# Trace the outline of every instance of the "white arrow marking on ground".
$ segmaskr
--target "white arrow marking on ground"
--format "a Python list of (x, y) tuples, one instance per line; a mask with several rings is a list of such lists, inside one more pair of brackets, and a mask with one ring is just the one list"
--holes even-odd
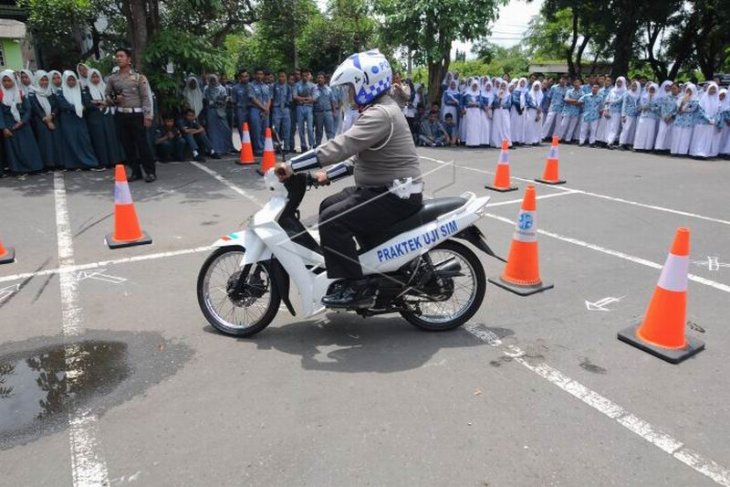
[(607, 297), (592, 303), (585, 299), (586, 308), (591, 311), (603, 311), (608, 312), (612, 310), (606, 309), (605, 306), (620, 301), (626, 296), (622, 296), (617, 298), (613, 297)]
[(103, 274), (106, 269), (100, 269), (99, 271), (91, 272), (84, 271), (80, 271), (76, 276), (77, 281), (82, 281), (88, 279), (92, 279), (110, 283), (115, 284), (120, 284), (128, 280), (125, 278)]
[(0, 289), (0, 302), (1, 302), (8, 298), (20, 290), (20, 285), (19, 283)]
[(719, 271), (721, 267), (730, 267), (730, 263), (723, 263), (719, 262), (719, 257), (715, 256), (708, 256), (706, 260), (701, 260), (693, 261), (693, 265), (694, 264), (701, 267), (708, 267), (708, 271)]

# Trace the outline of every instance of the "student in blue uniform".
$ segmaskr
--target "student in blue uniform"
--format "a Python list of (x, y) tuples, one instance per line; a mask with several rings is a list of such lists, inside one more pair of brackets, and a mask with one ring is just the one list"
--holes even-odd
[(687, 83), (684, 88), (684, 92), (679, 99), (676, 115), (673, 123), (670, 153), (675, 156), (682, 155), (688, 155), (693, 131), (700, 118), (699, 107), (699, 101), (697, 87), (692, 83)]
[(329, 141), (334, 137), (334, 116), (335, 110), (333, 96), (331, 88), (325, 84), (325, 77), (323, 72), (317, 73), (317, 84), (313, 93), (314, 103), (313, 107), (315, 136), (315, 146), (321, 145), (324, 133)]
[(247, 70), (243, 69), (238, 72), (237, 79), (238, 82), (232, 87), (232, 98), (231, 102), (234, 112), (234, 118), (240, 139), (243, 140), (243, 127), (244, 123), (248, 123), (249, 97), (249, 74)]
[(601, 110), (604, 101), (603, 96), (599, 94), (599, 85), (595, 82), (591, 89), (591, 93), (582, 95), (578, 102), (579, 106), (582, 108), (581, 121), (579, 140), (579, 146), (585, 145), (587, 137), (590, 147), (595, 147), (598, 124), (601, 116)]
[(160, 161), (164, 163), (175, 161), (184, 161), (184, 152), (186, 144), (181, 132), (175, 125), (174, 117), (169, 116), (163, 117), (163, 123), (157, 129), (155, 135), (155, 144), (157, 155)]
[(3, 133), (4, 141), (5, 155), (9, 167), (12, 172), (20, 176), (42, 170), (44, 166), (30, 123), (31, 115), (31, 108), (28, 98), (23, 96), (16, 84), (15, 76), (12, 70), (5, 70), (0, 73), (2, 96), (2, 103), (0, 107), (0, 129)]
[(641, 95), (642, 89), (638, 80), (634, 80), (631, 84), (630, 88), (624, 97), (621, 114), (622, 116), (622, 130), (619, 139), (619, 146), (625, 149), (629, 149), (633, 144), (635, 136), (637, 121), (639, 113), (639, 102)]
[(582, 85), (582, 80), (579, 78), (575, 78), (572, 83), (573, 87), (565, 93), (561, 124), (557, 133), (561, 142), (570, 143), (573, 139), (575, 129), (579, 121), (580, 112), (579, 99), (583, 96)]
[(255, 71), (255, 79), (249, 86), (249, 98), (250, 102), (249, 111), (249, 124), (251, 131), (251, 137), (254, 154), (257, 156), (263, 155), (265, 130), (269, 125), (269, 118), (271, 106), (271, 95), (269, 87), (265, 82), (263, 69), (257, 68)]
[(125, 154), (118, 137), (118, 133), (113, 112), (105, 96), (106, 87), (100, 72), (95, 69), (88, 69), (87, 87), (81, 91), (86, 109), (85, 116), (93, 148), (101, 166), (110, 168), (125, 160)]
[(205, 88), (204, 93), (204, 98), (206, 106), (207, 133), (213, 149), (220, 154), (227, 154), (233, 152), (234, 148), (232, 142), (232, 132), (227, 123), (226, 105), (227, 103), (227, 90), (220, 84), (217, 75), (209, 75), (208, 80), (208, 84)]
[(205, 162), (206, 158), (206, 154), (215, 159), (220, 159), (221, 157), (212, 147), (210, 140), (207, 135), (205, 128), (201, 126), (192, 109), (186, 109), (183, 119), (179, 121), (179, 127), (187, 145), (190, 149), (194, 158), (199, 162)]
[(39, 69), (34, 76), (34, 81), (28, 96), (32, 113), (31, 123), (36, 136), (40, 153), (46, 170), (63, 169), (62, 155), (58, 149), (64, 144), (56, 121), (58, 109), (56, 98), (53, 94), (49, 77), (47, 72)]
[(549, 93), (550, 105), (544, 122), (542, 135), (543, 139), (549, 139), (554, 135), (558, 135), (562, 119), (562, 114), (564, 103), (564, 98), (567, 91), (567, 77), (561, 76), (558, 84), (551, 86)]
[(272, 90), (272, 108), (273, 126), (282, 144), (285, 151), (289, 152), (294, 149), (290, 144), (291, 106), (293, 99), (293, 93), (292, 88), (288, 83), (286, 71), (280, 70), (278, 73), (278, 83), (274, 84)]
[(311, 81), (311, 72), (307, 69), (302, 69), (301, 74), (302, 78), (295, 86), (293, 97), (297, 105), (297, 122), (302, 154), (315, 146), (315, 142), (313, 124), (313, 105), (314, 101), (313, 94), (315, 86)]
[(82, 169), (104, 170), (99, 167), (99, 162), (94, 152), (84, 115), (85, 110), (82, 92), (75, 73), (71, 71), (64, 71), (62, 79), (62, 92), (58, 94), (59, 115), (61, 122), (61, 129), (64, 141), (65, 152), (64, 157), (64, 165), (67, 170)]

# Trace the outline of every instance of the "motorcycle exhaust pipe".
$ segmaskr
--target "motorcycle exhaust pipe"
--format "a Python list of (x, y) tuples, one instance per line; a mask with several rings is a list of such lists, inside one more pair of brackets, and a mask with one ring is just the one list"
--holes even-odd
[(434, 266), (435, 273), (441, 277), (451, 277), (464, 276), (461, 272), (461, 266), (455, 257), (451, 257), (441, 262)]

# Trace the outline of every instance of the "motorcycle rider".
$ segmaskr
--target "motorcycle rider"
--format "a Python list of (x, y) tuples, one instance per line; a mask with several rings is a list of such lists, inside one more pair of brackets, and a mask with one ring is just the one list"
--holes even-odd
[(387, 59), (377, 49), (352, 55), (339, 66), (332, 77), (331, 86), (341, 86), (344, 94), (359, 107), (361, 113), (350, 129), (316, 148), (277, 165), (275, 171), (280, 180), (284, 181), (293, 173), (309, 171), (328, 166), (325, 170), (316, 172), (314, 176), (321, 185), (353, 173), (356, 185), (323, 200), (319, 212), (319, 229), (328, 277), (337, 281), (330, 289), (330, 293), (322, 298), (322, 304), (332, 308), (347, 308), (368, 307), (372, 305), (375, 291), (363, 273), (359, 260), (354, 237), (380, 231), (413, 214), (421, 208), (423, 186), (418, 157), (408, 124), (399, 105), (390, 95), (392, 71)]

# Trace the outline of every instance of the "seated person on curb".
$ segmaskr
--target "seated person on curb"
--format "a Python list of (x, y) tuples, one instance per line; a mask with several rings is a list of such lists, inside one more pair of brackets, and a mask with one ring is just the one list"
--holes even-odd
[(184, 160), (185, 141), (180, 131), (175, 125), (174, 118), (168, 116), (163, 119), (163, 124), (156, 129), (155, 134), (155, 145), (158, 157), (161, 162), (180, 161)]
[(429, 116), (428, 120), (422, 122), (420, 127), (419, 138), (419, 143), (422, 145), (432, 147), (441, 147), (448, 143), (448, 135), (444, 127), (438, 120), (438, 114), (432, 112)]
[(184, 117), (180, 122), (180, 128), (186, 143), (191, 150), (194, 158), (200, 162), (205, 162), (205, 153), (216, 159), (220, 159), (221, 156), (212, 149), (211, 143), (207, 136), (204, 128), (199, 123), (193, 110), (189, 109), (184, 112)]
[(400, 107), (389, 94), (392, 80), (392, 71), (386, 59), (377, 49), (352, 55), (339, 66), (332, 77), (331, 86), (343, 85), (343, 91), (360, 109), (361, 113), (350, 129), (314, 149), (276, 166), (276, 173), (280, 180), (285, 180), (293, 173), (315, 170), (324, 166), (329, 166), (326, 170), (316, 172), (315, 177), (322, 184), (354, 173), (355, 185), (323, 200), (320, 206), (319, 225), (321, 241), (328, 277), (337, 280), (330, 288), (330, 293), (321, 299), (324, 305), (331, 308), (354, 308), (372, 306), (376, 292), (370, 279), (364, 278), (358, 255), (354, 237), (382, 231), (413, 214), (421, 208), (423, 184), (415, 145), (406, 119)]
[(458, 128), (454, 119), (453, 114), (447, 113), (445, 116), (445, 122), (443, 126), (447, 136), (446, 139), (446, 145), (453, 146), (458, 146), (460, 142), (459, 137)]

